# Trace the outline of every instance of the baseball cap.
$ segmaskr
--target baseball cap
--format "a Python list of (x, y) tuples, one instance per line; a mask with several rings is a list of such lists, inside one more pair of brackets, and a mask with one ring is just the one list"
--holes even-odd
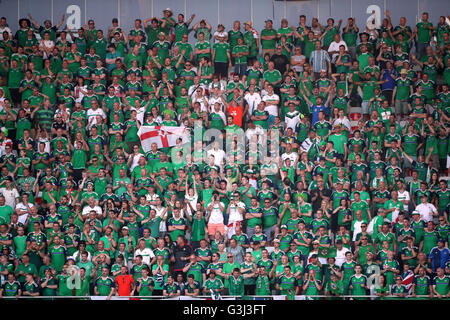
[(163, 12), (167, 11), (171, 12), (173, 11), (169, 8), (165, 8), (167, 9), (163, 10)]
[(121, 228), (123, 229), (121, 230), (127, 229), (125, 230), (129, 230), (129, 228), (127, 226), (125, 226)]
[(412, 213), (412, 215), (420, 215), (420, 213), (416, 210), (415, 209)]
[(336, 244), (342, 244), (343, 243), (341, 239), (337, 239), (339, 240), (336, 240)]
[(8, 129), (4, 127), (0, 127), (2, 128), (0, 129), (2, 133), (3, 132), (5, 135), (6, 136), (8, 136)]
[(281, 225), (280, 229), (288, 229), (287, 225)]
[(265, 21), (265, 22), (269, 22), (273, 23), (273, 21), (269, 18), (268, 17)]

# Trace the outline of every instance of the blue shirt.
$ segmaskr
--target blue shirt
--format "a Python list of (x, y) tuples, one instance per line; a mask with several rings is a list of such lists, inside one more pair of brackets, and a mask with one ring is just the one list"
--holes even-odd
[(440, 267), (441, 268), (445, 269), (445, 266), (446, 262), (450, 259), (450, 250), (446, 247), (442, 248), (444, 249), (439, 249), (436, 245), (430, 252), (429, 257), (431, 260), (432, 268), (433, 272), (436, 272), (436, 269)]
[[(385, 69), (382, 76), (382, 79), (385, 80), (387, 79), (389, 81), (382, 84), (381, 87), (382, 90), (394, 90), (395, 85), (396, 83), (395, 79), (392, 78), (387, 69)], [(396, 70), (394, 69), (393, 68), (392, 73), (395, 77), (397, 74)]]
[(318, 115), (320, 111), (324, 111), (326, 115), (329, 115), (330, 109), (329, 111), (329, 107), (324, 105), (318, 106), (314, 104), (313, 103), (311, 110), (312, 108), (312, 126), (317, 122), (319, 121), (318, 116)]

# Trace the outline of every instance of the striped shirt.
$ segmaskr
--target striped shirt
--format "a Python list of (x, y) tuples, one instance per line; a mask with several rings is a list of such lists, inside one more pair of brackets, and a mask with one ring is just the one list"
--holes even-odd
[(330, 58), (328, 52), (324, 50), (314, 50), (311, 54), (311, 55), (309, 60), (313, 67), (313, 72), (318, 73), (319, 73), (321, 69), (329, 70), (328, 69), (328, 62), (330, 62)]

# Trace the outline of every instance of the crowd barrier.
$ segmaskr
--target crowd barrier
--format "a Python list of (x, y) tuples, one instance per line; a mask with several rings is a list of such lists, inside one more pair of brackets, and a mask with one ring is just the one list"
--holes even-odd
[[(334, 297), (323, 295), (297, 295), (293, 297), (295, 299), (290, 298), (286, 295), (255, 296), (250, 295), (248, 296), (237, 296), (223, 295), (218, 299), (214, 299), (210, 296), (180, 296), (176, 297), (156, 296), (112, 296), (110, 300), (186, 300), (235, 300), (246, 301), (283, 300), (350, 300), (355, 298), (375, 300), (377, 297), (373, 295), (350, 295), (334, 296)], [(21, 296), (17, 297), (13, 296), (10, 297), (4, 296), (0, 299), (14, 300), (19, 299), (24, 299), (31, 300), (35, 299), (56, 300), (106, 300), (107, 296), (39, 296), (31, 297)], [(417, 295), (416, 297), (408, 296), (404, 298), (393, 296), (382, 297), (386, 299), (390, 300), (395, 299), (401, 300), (405, 299), (409, 300), (418, 299), (429, 299), (429, 295)], [(433, 300), (439, 299), (436, 296)]]

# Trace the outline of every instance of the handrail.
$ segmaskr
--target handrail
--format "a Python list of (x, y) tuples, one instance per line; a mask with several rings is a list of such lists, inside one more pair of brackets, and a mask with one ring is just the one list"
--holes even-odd
[[(294, 297), (311, 298), (317, 298), (321, 299), (326, 298), (338, 299), (355, 298), (396, 298), (400, 299), (429, 298), (429, 295), (417, 295), (414, 297), (410, 295), (404, 297), (398, 297), (391, 295), (383, 297), (378, 297), (374, 295), (344, 295), (338, 296), (316, 295), (297, 295)], [(88, 299), (93, 300), (106, 300), (106, 296), (33, 296), (35, 297), (27, 296), (4, 296), (0, 298), (1, 299), (65, 299), (84, 300)], [(197, 300), (211, 299), (211, 296), (179, 296), (175, 297), (159, 296), (111, 296), (112, 300), (121, 299), (144, 299), (167, 300), (184, 300), (179, 297), (187, 297), (186, 301), (187, 300)], [(228, 299), (237, 298), (242, 301), (248, 301), (242, 297), (251, 298), (270, 298), (273, 300), (274, 297), (282, 297), (286, 295), (267, 295), (259, 296), (253, 295), (237, 296), (225, 295), (221, 295), (220, 298), (223, 299)]]

